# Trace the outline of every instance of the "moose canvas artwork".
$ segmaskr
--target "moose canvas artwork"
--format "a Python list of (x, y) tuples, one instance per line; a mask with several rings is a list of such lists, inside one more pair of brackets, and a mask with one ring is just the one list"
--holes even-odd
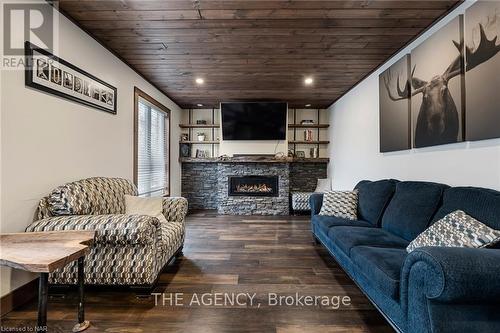
[(466, 139), (473, 141), (500, 137), (500, 9), (500, 1), (479, 1), (466, 10), (465, 22), (466, 70), (465, 78), (466, 86)]
[(387, 152), (403, 150), (411, 148), (410, 98), (408, 81), (410, 64), (410, 57), (406, 55), (379, 76), (379, 80), (380, 134), (380, 152)]
[(410, 74), (411, 96), (411, 106), (413, 134), (413, 146), (417, 148), (458, 142), (463, 141), (464, 91), (463, 68), (463, 16), (459, 16), (431, 36), (411, 52), (411, 60), (412, 70)]

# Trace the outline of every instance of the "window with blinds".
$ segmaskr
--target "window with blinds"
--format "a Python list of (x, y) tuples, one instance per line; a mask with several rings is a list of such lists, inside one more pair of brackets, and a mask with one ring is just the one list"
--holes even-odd
[(169, 114), (153, 104), (141, 96), (138, 96), (136, 110), (136, 150), (136, 179), (138, 190), (140, 196), (161, 196), (169, 194), (169, 151), (168, 147), (169, 129)]

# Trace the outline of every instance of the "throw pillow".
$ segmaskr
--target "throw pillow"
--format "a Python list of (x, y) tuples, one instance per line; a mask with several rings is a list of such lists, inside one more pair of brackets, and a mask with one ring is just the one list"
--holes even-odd
[(317, 182), (317, 186), (315, 190), (315, 192), (320, 193), (324, 193), (330, 191), (331, 191), (331, 179), (327, 178), (328, 179), (318, 179)]
[(155, 217), (161, 222), (167, 222), (165, 217), (162, 212), (163, 208), (163, 197), (154, 197), (146, 198), (128, 195), (125, 195), (125, 214), (130, 215), (145, 215)]
[(406, 249), (408, 254), (417, 248), (427, 246), (461, 247), (480, 248), (488, 246), (500, 241), (500, 231), (493, 229), (489, 227), (460, 210), (456, 210), (433, 224), (413, 240)]
[(354, 190), (355, 191), (328, 191), (324, 193), (322, 206), (319, 215), (332, 216), (348, 219), (355, 220), (357, 219), (358, 191)]

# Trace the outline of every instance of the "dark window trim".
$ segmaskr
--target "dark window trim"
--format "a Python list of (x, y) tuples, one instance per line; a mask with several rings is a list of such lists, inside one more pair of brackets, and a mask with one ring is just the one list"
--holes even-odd
[(155, 99), (134, 85), (134, 151), (133, 180), (135, 185), (138, 186), (138, 122), (139, 110), (138, 106), (139, 98), (142, 98), (159, 109), (161, 111), (167, 114), (168, 122), (168, 152), (167, 150), (168, 155), (167, 160), (168, 158), (168, 179), (167, 177), (168, 185), (168, 190), (163, 196), (170, 196), (171, 182), (171, 110), (166, 107)]

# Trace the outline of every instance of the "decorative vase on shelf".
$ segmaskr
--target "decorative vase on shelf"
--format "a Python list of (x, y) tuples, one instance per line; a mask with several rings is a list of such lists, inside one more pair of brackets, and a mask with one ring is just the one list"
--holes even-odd
[(198, 141), (205, 141), (205, 134), (203, 133), (198, 133), (197, 135)]

